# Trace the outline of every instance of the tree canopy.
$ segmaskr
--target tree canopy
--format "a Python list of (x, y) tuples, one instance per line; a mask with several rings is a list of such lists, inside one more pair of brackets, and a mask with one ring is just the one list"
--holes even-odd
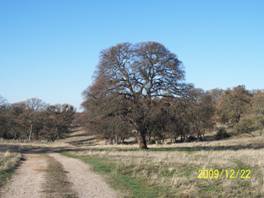
[[(175, 103), (183, 99), (187, 100), (191, 97), (196, 98), (192, 93), (195, 90), (192, 85), (184, 83), (184, 72), (182, 63), (175, 54), (169, 51), (166, 47), (159, 43), (155, 42), (145, 42), (135, 44), (125, 43), (119, 44), (108, 49), (102, 51), (99, 62), (94, 83), (85, 91), (85, 100), (83, 104), (88, 114), (89, 123), (93, 123), (93, 126), (99, 126), (99, 123), (95, 124), (95, 119), (103, 125), (107, 123), (111, 123), (111, 131), (112, 129), (125, 124), (127, 128), (136, 132), (140, 148), (147, 148), (146, 136), (150, 134), (155, 123), (160, 123), (159, 130), (164, 130), (165, 126), (165, 122), (155, 120), (161, 116), (158, 112), (163, 113), (164, 109), (171, 103)], [(200, 99), (197, 99), (197, 104), (201, 102)], [(200, 113), (199, 105), (197, 105), (198, 110)], [(167, 102), (162, 102), (167, 98)], [(157, 135), (157, 128), (155, 128), (156, 132)], [(207, 122), (207, 117), (203, 117), (205, 118)]]

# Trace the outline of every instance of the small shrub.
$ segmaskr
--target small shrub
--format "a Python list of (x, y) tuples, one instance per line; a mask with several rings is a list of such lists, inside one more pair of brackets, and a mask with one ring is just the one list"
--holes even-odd
[(231, 137), (230, 136), (230, 134), (228, 134), (225, 128), (222, 127), (217, 130), (216, 139), (219, 140), (223, 139)]
[(188, 136), (186, 141), (189, 142), (193, 142), (198, 140), (198, 138), (192, 135), (189, 136), (189, 138)]

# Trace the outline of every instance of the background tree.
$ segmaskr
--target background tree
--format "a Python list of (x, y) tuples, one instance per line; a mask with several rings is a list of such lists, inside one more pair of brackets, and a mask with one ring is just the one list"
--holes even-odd
[(32, 98), (27, 100), (26, 99), (25, 104), (26, 108), (24, 112), (26, 120), (26, 122), (28, 122), (29, 129), (28, 130), (28, 140), (31, 141), (33, 130), (38, 140), (39, 134), (39, 126), (36, 125), (42, 124), (39, 121), (40, 117), (38, 114), (46, 108), (46, 104), (40, 99), (36, 98)]
[(85, 93), (86, 101), (82, 104), (85, 108), (84, 117), (88, 122), (85, 122), (85, 126), (88, 130), (90, 134), (95, 134), (99, 135), (104, 138), (109, 139), (110, 143), (118, 143), (122, 141), (125, 137), (129, 137), (129, 131), (131, 131), (130, 126), (126, 123), (128, 123), (126, 116), (128, 112), (129, 107), (128, 100), (124, 100), (124, 96), (116, 94), (111, 94), (103, 95), (107, 92), (100, 90), (105, 87), (102, 85), (103, 81), (97, 80), (95, 84), (91, 88), (90, 86), (89, 92)]
[(239, 123), (235, 126), (235, 131), (238, 133), (251, 133), (257, 131), (263, 131), (264, 127), (264, 95), (263, 91), (255, 91), (257, 92), (253, 92), (253, 96), (251, 100), (251, 107), (247, 112), (241, 119)]
[(62, 138), (64, 134), (68, 132), (72, 126), (72, 122), (75, 114), (75, 109), (70, 105), (65, 104), (63, 105), (57, 105), (53, 106), (45, 104), (42, 100), (34, 98), (22, 102), (11, 104), (4, 102), (0, 102), (0, 138), (13, 139), (20, 139), (32, 141), (30, 140), (34, 139), (36, 140), (41, 139), (45, 139), (53, 141), (58, 138)]
[(232, 89), (226, 91), (222, 96), (218, 104), (217, 109), (218, 114), (219, 118), (222, 123), (227, 123), (232, 125), (237, 124), (240, 120), (243, 114), (247, 112), (249, 110), (252, 96), (248, 90), (246, 90), (245, 86), (238, 86)]
[(259, 91), (255, 93), (252, 99), (252, 109), (253, 113), (264, 116), (264, 93), (263, 91)]
[(182, 142), (186, 140), (186, 138), (190, 133), (190, 121), (191, 115), (189, 110), (190, 106), (190, 101), (185, 98), (167, 98), (165, 99), (164, 112), (160, 115), (163, 119), (163, 122), (165, 126), (165, 130), (168, 134), (171, 139), (176, 143), (177, 141), (178, 136)]
[(213, 100), (210, 94), (207, 93), (200, 89), (192, 89), (190, 95), (191, 95), (191, 99), (188, 104), (187, 108), (189, 112), (189, 116), (190, 132), (192, 135), (197, 136), (198, 139), (203, 140), (204, 135), (207, 130), (213, 129), (214, 124), (213, 119), (214, 113), (214, 109)]
[[(40, 133), (44, 134), (43, 133), (47, 135), (47, 139), (54, 141), (55, 139), (62, 138), (64, 134), (68, 133), (74, 118), (75, 110), (73, 106), (66, 104), (62, 104), (64, 105), (54, 105), (48, 106), (46, 111), (44, 114), (45, 118), (47, 118), (45, 122), (44, 120), (45, 126)], [(53, 133), (48, 133), (51, 132)]]
[(3, 137), (5, 134), (7, 130), (8, 132), (8, 127), (7, 123), (8, 123), (7, 117), (8, 107), (7, 101), (1, 96), (0, 97), (0, 137)]

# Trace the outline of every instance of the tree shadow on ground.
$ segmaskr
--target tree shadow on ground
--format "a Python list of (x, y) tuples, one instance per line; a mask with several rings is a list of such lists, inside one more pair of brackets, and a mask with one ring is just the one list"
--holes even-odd
[[(73, 146), (55, 147), (40, 146), (24, 145), (22, 146), (18, 144), (1, 144), (0, 142), (0, 152), (10, 151), (11, 152), (19, 152), (29, 154), (53, 153), (56, 152), (61, 153), (59, 152), (77, 151), (75, 152), (82, 151), (121, 151), (119, 152), (126, 151), (140, 151), (140, 149), (138, 148), (124, 148), (118, 147), (102, 148), (88, 147), (90, 146), (82, 147)], [(155, 151), (166, 152), (164, 151), (171, 152), (175, 151), (182, 152), (186, 152), (207, 151), (234, 151), (248, 149), (256, 150), (264, 148), (264, 143), (262, 144), (254, 144), (240, 145), (218, 146), (204, 146), (182, 147), (163, 147), (151, 148), (146, 151), (150, 152)]]
[(87, 138), (79, 140), (69, 141), (68, 143), (75, 146), (80, 146), (84, 145), (89, 146), (95, 146), (95, 143), (93, 141), (97, 138), (93, 137), (88, 137), (90, 138)]

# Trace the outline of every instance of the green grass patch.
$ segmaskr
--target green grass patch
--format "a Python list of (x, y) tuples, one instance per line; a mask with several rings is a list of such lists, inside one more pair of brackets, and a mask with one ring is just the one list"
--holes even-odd
[(4, 185), (9, 178), (10, 178), (13, 173), (15, 169), (16, 168), (11, 168), (13, 169), (1, 170), (0, 173), (0, 187)]
[(240, 150), (253, 148), (253, 146), (251, 145), (244, 145), (246, 146), (236, 145), (230, 146), (226, 145), (228, 146), (192, 146), (172, 147), (149, 147), (149, 148), (144, 150), (139, 148), (133, 147), (117, 147), (99, 148), (94, 147), (92, 148), (87, 148), (87, 151), (103, 151), (120, 152), (135, 151), (154, 152), (176, 152), (174, 151), (181, 152), (185, 152), (190, 153), (202, 151), (227, 151), (225, 150), (235, 151)]
[(147, 179), (143, 177), (141, 178), (132, 176), (132, 171), (120, 170), (118, 163), (108, 158), (104, 158), (92, 156), (81, 156), (70, 153), (62, 153), (69, 157), (77, 158), (92, 166), (95, 172), (105, 176), (110, 185), (115, 189), (121, 192), (126, 197), (134, 198), (138, 198), (169, 197), (175, 197), (169, 189), (163, 186), (151, 185)]
[(138, 148), (130, 148), (132, 147), (124, 148), (117, 147), (103, 148), (88, 148), (85, 150), (90, 151), (95, 151), (102, 152), (106, 151), (111, 152), (126, 152), (130, 151), (134, 152), (138, 151), (149, 152), (176, 152), (174, 151), (185, 152), (190, 153), (200, 151), (207, 151), (216, 150), (212, 147), (206, 147), (200, 146), (198, 147), (161, 147), (149, 148), (145, 150)]
[[(15, 171), (18, 166), (20, 165), (20, 160), (23, 158), (18, 158), (16, 162), (8, 166), (7, 168), (0, 170), (0, 187), (2, 187), (11, 177)], [(6, 158), (8, 159), (3, 159), (6, 161), (2, 161), (1, 160), (0, 166), (3, 166), (5, 162), (11, 159)]]

